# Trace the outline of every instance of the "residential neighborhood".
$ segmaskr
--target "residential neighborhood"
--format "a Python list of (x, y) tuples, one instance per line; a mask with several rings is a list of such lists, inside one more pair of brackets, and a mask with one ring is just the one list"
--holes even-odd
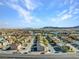
[[(30, 54), (36, 52), (38, 52), (40, 54), (53, 54), (62, 53), (60, 54), (64, 53), (68, 53), (66, 54), (71, 53), (75, 54), (79, 53), (79, 42), (78, 44), (79, 40), (79, 39), (78, 35), (79, 36), (78, 32), (77, 34), (75, 29), (72, 33), (72, 31), (64, 30), (66, 31), (62, 30), (63, 31), (59, 30), (61, 31), (57, 30), (55, 33), (54, 30), (50, 31), (42, 30), (24, 30), (20, 29), (22, 30), (16, 29), (12, 30), (14, 29), (10, 29), (8, 30), (0, 30), (0, 54), (18, 54), (16, 53), (23, 54)], [(59, 33), (56, 33), (57, 32)]]

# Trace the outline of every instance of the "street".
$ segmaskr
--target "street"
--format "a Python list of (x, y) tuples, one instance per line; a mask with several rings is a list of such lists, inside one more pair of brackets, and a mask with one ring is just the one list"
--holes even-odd
[(44, 54), (46, 55), (43, 54), (39, 54), (41, 55), (37, 54), (39, 55), (29, 54), (22, 54), (24, 55), (20, 54), (16, 54), (12, 55), (13, 54), (6, 54), (8, 55), (4, 54), (2, 55), (1, 53), (0, 55), (0, 59), (79, 59), (79, 55), (72, 55), (74, 54), (70, 55), (63, 54), (59, 55), (61, 54), (57, 55), (59, 54), (55, 55), (51, 54)]

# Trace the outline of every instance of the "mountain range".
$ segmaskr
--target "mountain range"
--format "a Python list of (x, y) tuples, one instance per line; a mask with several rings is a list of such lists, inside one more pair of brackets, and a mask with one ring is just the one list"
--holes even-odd
[(44, 27), (41, 29), (79, 29), (79, 26), (69, 27), (57, 27), (47, 26), (49, 27)]

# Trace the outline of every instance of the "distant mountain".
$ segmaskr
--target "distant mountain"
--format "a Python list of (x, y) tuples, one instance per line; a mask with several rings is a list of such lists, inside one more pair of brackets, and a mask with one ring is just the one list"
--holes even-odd
[(79, 26), (69, 27), (52, 27), (48, 26), (50, 27), (44, 27), (41, 29), (79, 29)]
[(72, 27), (75, 28), (79, 28), (79, 26), (74, 26), (76, 27)]

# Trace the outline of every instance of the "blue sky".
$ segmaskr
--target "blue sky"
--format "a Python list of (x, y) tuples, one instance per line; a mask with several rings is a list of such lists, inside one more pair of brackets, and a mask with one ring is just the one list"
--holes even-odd
[(79, 25), (79, 0), (0, 0), (0, 28), (22, 28), (26, 27), (24, 28), (29, 27), (38, 28), (46, 26), (62, 27), (68, 27), (75, 26)]

